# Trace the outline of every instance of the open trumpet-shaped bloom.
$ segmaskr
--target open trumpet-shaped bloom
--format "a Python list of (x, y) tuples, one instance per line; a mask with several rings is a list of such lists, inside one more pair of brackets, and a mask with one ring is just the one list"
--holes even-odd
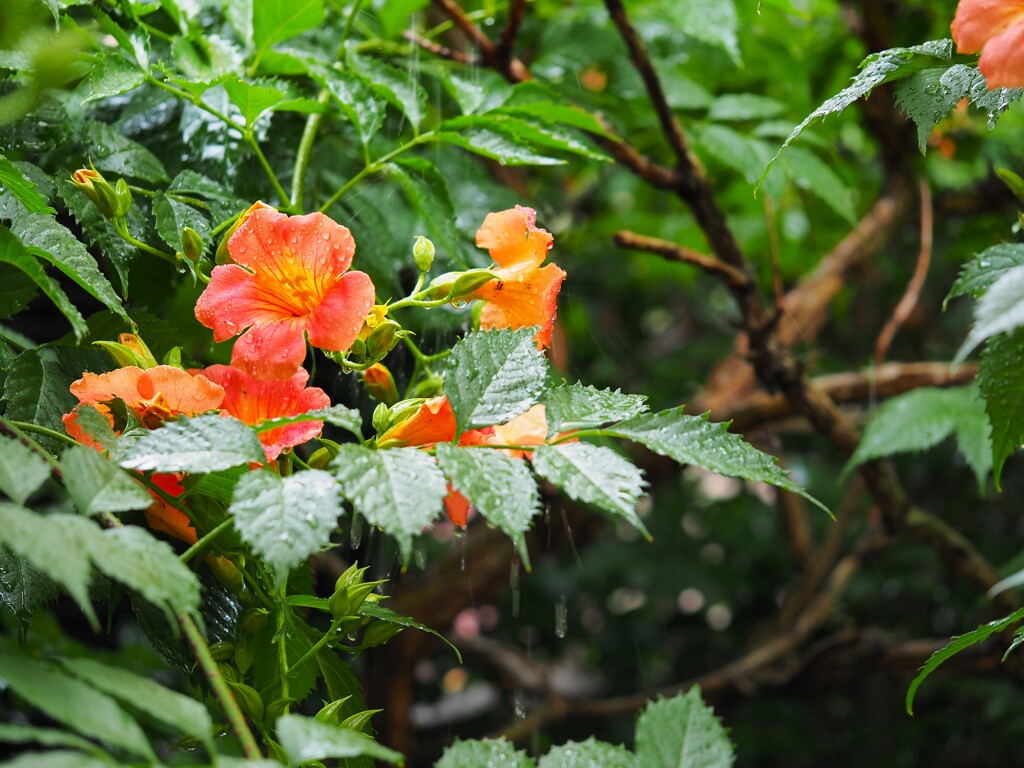
[(368, 275), (359, 271), (348, 272), (356, 246), (349, 230), (320, 213), (290, 217), (259, 202), (247, 211), (226, 245), (234, 264), (214, 267), (210, 282), (196, 304), (196, 318), (212, 330), (218, 343), (241, 333), (232, 351), (232, 364), (259, 379), (289, 379), (301, 366), (305, 356), (305, 337), (316, 347), (331, 351), (345, 351), (353, 344), (374, 302), (374, 287)]
[(499, 277), (476, 290), (470, 297), (486, 301), (480, 316), (480, 326), (484, 329), (540, 327), (535, 339), (540, 348), (550, 344), (558, 294), (566, 273), (555, 264), (540, 267), (553, 243), (552, 234), (536, 227), (536, 211), (518, 205), (513, 209), (489, 214), (477, 234), (477, 245), (488, 250), (496, 266), (493, 270)]
[(376, 439), (378, 444), (393, 447), (415, 446), (430, 447), (439, 442), (449, 442), (454, 439), (456, 430), (456, 418), (447, 397), (443, 396), (428, 399), (409, 417), (388, 429)]
[(1024, 0), (960, 0), (951, 29), (959, 53), (972, 53), (980, 51), (979, 69), (985, 76), (989, 88), (1024, 86)]
[[(203, 375), (223, 387), (225, 394), (222, 405), (223, 411), (250, 425), (257, 424), (270, 419), (295, 415), (330, 406), (330, 398), (321, 388), (305, 386), (309, 375), (302, 367), (288, 379), (260, 380), (233, 366), (213, 365), (202, 371)], [(272, 429), (259, 434), (268, 461), (274, 460), (286, 449), (303, 443), (318, 436), (323, 428), (323, 421), (307, 421)]]
[[(191, 374), (177, 367), (161, 365), (145, 370), (132, 365), (101, 374), (86, 373), (71, 385), (70, 390), (83, 405), (92, 405), (105, 414), (114, 428), (114, 417), (106, 403), (120, 399), (140, 423), (149, 428), (155, 427), (164, 421), (180, 415), (194, 415), (219, 408), (224, 398), (224, 389), (204, 376)], [(77, 408), (62, 417), (66, 431), (71, 437), (85, 444), (95, 445), (77, 424)]]

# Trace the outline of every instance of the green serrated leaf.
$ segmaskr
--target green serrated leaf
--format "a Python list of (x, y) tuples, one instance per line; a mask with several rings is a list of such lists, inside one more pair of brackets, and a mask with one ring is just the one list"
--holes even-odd
[(463, 663), (460, 651), (444, 635), (425, 625), (375, 602), (364, 601), (358, 609), (358, 615), (409, 628), (413, 628), (432, 635), (440, 639), (454, 651), (459, 663)]
[(884, 83), (906, 77), (922, 69), (935, 66), (937, 60), (950, 62), (953, 54), (953, 42), (947, 39), (927, 42), (918, 46), (890, 49), (869, 55), (861, 64), (861, 70), (853, 79), (852, 84), (824, 102), (796, 126), (761, 174), (758, 184), (762, 183), (774, 164), (786, 149), (807, 127), (832, 115), (840, 113), (861, 98), (866, 96), (876, 87)]
[(522, 460), (510, 457), (498, 450), (489, 448), (463, 448), (440, 443), (435, 451), (441, 467), (455, 489), (460, 491), (472, 502), (487, 521), (501, 530), (513, 540), (528, 568), (529, 560), (524, 534), (529, 529), (532, 519), (542, 510), (535, 480)]
[(61, 456), (61, 465), (64, 482), (70, 496), (81, 514), (88, 516), (105, 512), (122, 512), (145, 509), (153, 503), (154, 499), (140, 482), (126, 473), (119, 465), (86, 446), (73, 446)]
[(536, 403), (546, 387), (547, 361), (534, 343), (535, 328), (524, 328), (514, 331), (505, 329), (468, 334), (455, 345), (448, 359), (444, 375), (445, 389), (457, 420), (457, 434), (471, 429), (505, 423), (526, 411)]
[(91, 439), (109, 453), (116, 451), (118, 444), (118, 436), (114, 431), (108, 416), (101, 413), (92, 405), (83, 404), (75, 407), (77, 426)]
[(549, 101), (534, 101), (501, 106), (490, 111), (495, 114), (508, 115), (546, 123), (550, 123), (574, 128), (617, 141), (622, 140), (608, 131), (594, 115), (575, 106)]
[(361, 143), (365, 147), (381, 128), (385, 114), (384, 101), (375, 97), (369, 86), (362, 80), (350, 73), (325, 70), (316, 75), (357, 130)]
[(958, 365), (984, 340), (1002, 333), (1015, 330), (1024, 324), (1024, 266), (1009, 269), (1000, 275), (989, 287), (977, 302), (974, 313), (975, 321), (970, 333), (954, 357), (953, 366)]
[(1024, 366), (1020, 365), (1024, 357), (1024, 332), (1018, 331), (992, 339), (982, 354), (978, 383), (991, 426), (991, 457), (996, 487), (1001, 488), (1001, 472), (1006, 460), (1024, 440)]
[(212, 721), (209, 713), (202, 702), (174, 691), (154, 681), (124, 669), (86, 658), (71, 658), (65, 657), (60, 659), (63, 667), (73, 675), (97, 689), (141, 710), (155, 719), (176, 729), (181, 733), (208, 742), (212, 740)]
[(407, 73), (374, 58), (352, 55), (350, 59), (352, 67), (364, 80), (370, 89), (383, 97), (402, 112), (415, 129), (419, 127), (425, 115), (424, 109), (428, 100), (426, 93), (417, 81)]
[(546, 125), (529, 121), (504, 113), (489, 113), (456, 117), (445, 121), (438, 127), (441, 132), (453, 131), (461, 133), (473, 130), (487, 130), (533, 146), (571, 153), (594, 160), (606, 161), (611, 160), (608, 156), (580, 140), (577, 136), (554, 125)]
[(928, 140), (934, 127), (976, 86), (979, 80), (984, 84), (985, 78), (976, 68), (960, 64), (956, 64), (948, 68), (930, 68), (916, 72), (895, 84), (894, 93), (897, 104), (914, 122), (917, 128), (918, 146), (923, 155), (926, 151)]
[(142, 434), (123, 456), (120, 463), (125, 468), (147, 471), (205, 473), (253, 463), (265, 463), (266, 455), (255, 431), (238, 419), (216, 415), (204, 415), (195, 417), (184, 417)]
[(566, 164), (565, 160), (536, 152), (531, 144), (521, 141), (514, 133), (492, 127), (484, 128), (477, 127), (456, 133), (449, 131), (436, 134), (437, 140), (457, 146), (497, 162), (501, 165), (517, 166), (522, 165), (557, 165)]
[(126, 137), (112, 127), (96, 121), (88, 121), (84, 124), (81, 140), (84, 145), (90, 147), (93, 152), (91, 159), (97, 169), (116, 176), (121, 175), (156, 183), (169, 182), (169, 177), (162, 164), (152, 152), (142, 145)]
[(329, 473), (317, 470), (309, 470), (284, 478), (268, 471), (255, 471), (243, 476), (236, 484), (229, 514), (233, 515), (237, 531), (272, 567), (278, 584), (282, 583), (291, 570), (327, 545), (341, 511), (337, 485)]
[(790, 479), (775, 458), (758, 450), (737, 435), (728, 432), (727, 424), (710, 422), (707, 416), (688, 416), (681, 407), (642, 416), (609, 427), (605, 430), (608, 434), (638, 442), (658, 454), (667, 456), (682, 464), (692, 464), (720, 474), (757, 482), (765, 482), (798, 494), (827, 512), (827, 507)]
[(979, 297), (994, 283), (1007, 272), (1017, 267), (1024, 266), (1024, 244), (1014, 243), (1000, 243), (983, 251), (962, 267), (958, 278), (951, 288), (944, 302), (944, 307), (951, 299), (966, 295)]
[(219, 223), (229, 220), (249, 207), (250, 203), (235, 195), (230, 188), (208, 177), (187, 169), (180, 172), (167, 188), (166, 193), (172, 199), (187, 197), (189, 205), (203, 209), (202, 202), (213, 221)]
[(730, 768), (736, 759), (725, 729), (710, 708), (702, 701), (699, 686), (694, 686), (685, 694), (668, 699), (660, 698), (650, 704), (639, 717), (636, 730), (636, 753), (639, 764), (645, 768)]
[(111, 762), (83, 752), (68, 750), (54, 750), (45, 752), (27, 752), (1, 764), (3, 768), (112, 768)]
[(563, 745), (553, 747), (548, 753), (540, 758), (537, 768), (641, 768), (636, 756), (624, 748), (599, 741), (592, 737), (583, 742), (568, 742)]
[[(64, 433), (62, 415), (70, 412), (79, 401), (67, 389), (73, 381), (81, 377), (83, 371), (105, 371), (110, 360), (106, 355), (96, 350), (61, 347), (46, 347), (27, 350), (22, 353), (9, 365), (4, 385), (5, 417), (12, 420), (30, 422)], [(38, 439), (47, 447), (55, 450), (62, 445), (41, 435)]]
[(595, 427), (632, 418), (647, 412), (647, 396), (622, 393), (618, 390), (600, 389), (578, 382), (574, 384), (551, 388), (544, 395), (541, 401), (545, 404), (549, 438), (566, 431)]
[(111, 698), (54, 666), (14, 652), (5, 646), (0, 652), (0, 677), (24, 699), (47, 715), (82, 734), (120, 748), (154, 762), (156, 758), (147, 739), (136, 721)]
[(298, 423), (303, 423), (311, 421), (323, 421), (343, 429), (362, 440), (362, 417), (358, 410), (341, 405), (327, 407), (292, 416), (282, 417), (267, 420), (252, 427), (259, 433)]
[(641, 470), (610, 448), (581, 442), (549, 446), (541, 446), (534, 452), (532, 463), (537, 474), (560, 488), (573, 499), (596, 506), (614, 515), (624, 518), (650, 539), (650, 535), (636, 511), (646, 485)]
[(26, 561), (3, 546), (0, 546), (0, 603), (17, 619), (22, 641), (34, 615), (39, 608), (55, 600), (60, 592), (57, 585)]
[(81, 101), (85, 103), (126, 93), (135, 89), (145, 83), (145, 74), (136, 63), (130, 61), (118, 53), (103, 54), (95, 67), (90, 78), (91, 94)]
[(289, 766), (296, 766), (306, 761), (330, 758), (345, 758), (366, 756), (392, 763), (403, 763), (404, 759), (401, 754), (387, 748), (360, 732), (341, 728), (298, 715), (286, 715), (276, 720), (276, 730), (280, 743), (289, 755)]
[[(418, 534), (437, 517), (448, 489), (445, 479), (432, 457), (416, 448), (404, 448), (377, 450), (355, 445), (341, 445), (337, 456), (330, 465), (340, 484), (342, 494), (365, 519), (396, 538), (405, 559), (411, 554), (412, 537)], [(408, 492), (413, 488), (417, 489), (415, 493)]]
[(49, 462), (15, 438), (4, 437), (0, 439), (0, 490), (16, 503), (22, 505), (49, 477), (52, 470)]
[(709, 107), (707, 116), (709, 120), (721, 122), (762, 120), (770, 119), (782, 115), (786, 110), (786, 105), (772, 98), (754, 93), (740, 93), (736, 94), (725, 94), (716, 98)]
[(511, 743), (503, 739), (486, 739), (467, 741), (456, 739), (452, 745), (446, 748), (440, 760), (435, 764), (434, 768), (479, 768), (483, 766), (499, 766), (503, 768), (534, 768), (535, 764), (524, 751), (517, 751)]
[(953, 638), (944, 648), (933, 653), (922, 667), (908, 688), (905, 699), (905, 705), (907, 713), (913, 715), (913, 703), (917, 690), (927, 677), (935, 671), (940, 665), (953, 656), (967, 648), (985, 641), (994, 634), (1002, 632), (1010, 626), (1024, 619), (1024, 607), (1007, 616), (980, 626), (975, 630)]
[[(88, 586), (91, 574), (90, 562), (84, 547), (67, 523), (73, 519), (76, 526), (83, 519), (74, 516), (57, 514), (42, 516), (16, 505), (0, 502), (0, 541), (14, 553), (23, 558), (34, 568), (67, 590), (94, 627), (98, 629), (98, 622), (89, 600)], [(53, 553), (61, 553), (58, 558)]]
[(210, 222), (204, 214), (194, 207), (161, 193), (157, 193), (153, 199), (152, 208), (157, 232), (165, 243), (175, 251), (184, 251), (181, 236), (182, 228), (187, 227), (192, 229), (202, 238), (204, 242), (208, 240), (212, 229)]
[(866, 461), (899, 453), (925, 450), (934, 446), (955, 433), (962, 451), (969, 460), (981, 487), (993, 464), (987, 450), (989, 443), (989, 421), (975, 386), (952, 388), (920, 388), (893, 398), (883, 403), (864, 431), (859, 445), (844, 470), (844, 474)]
[[(145, 530), (136, 526), (125, 526), (100, 531), (92, 522), (80, 517), (74, 517), (71, 526), (74, 532), (82, 537), (82, 546), (87, 548), (93, 563), (98, 570), (144, 597), (149, 602), (164, 610), (170, 621), (174, 615), (196, 615), (200, 601), (200, 587), (196, 575), (180, 561), (170, 545), (157, 539)], [(89, 535), (81, 536), (88, 531)]]
[(83, 338), (89, 332), (85, 320), (58, 283), (47, 274), (43, 266), (47, 254), (37, 248), (26, 247), (9, 229), (3, 228), (0, 232), (0, 262), (11, 265), (27, 276), (53, 303), (70, 323), (77, 339)]
[(0, 154), (0, 195), (10, 193), (31, 213), (39, 212), (51, 214), (56, 214), (55, 210), (49, 206), (45, 198), (37, 191), (36, 184), (25, 177), (15, 164)]
[(255, 85), (234, 77), (224, 80), (223, 85), (230, 100), (240, 111), (248, 127), (254, 125), (261, 115), (280, 103), (286, 98), (286, 94), (277, 88)]
[(968, 97), (971, 105), (985, 112), (987, 116), (987, 125), (989, 130), (993, 130), (998, 120), (1010, 105), (1024, 96), (1024, 88), (1009, 88), (1001, 87), (989, 90), (986, 80), (983, 78), (975, 82)]

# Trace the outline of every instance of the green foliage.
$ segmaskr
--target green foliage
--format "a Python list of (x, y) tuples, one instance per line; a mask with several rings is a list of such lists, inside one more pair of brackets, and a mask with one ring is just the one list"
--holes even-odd
[(2, 438), (0, 442), (0, 490), (19, 505), (23, 505), (34, 492), (49, 478), (52, 468), (48, 462), (25, 445), (13, 438)]
[[(353, 445), (342, 445), (331, 465), (339, 484), (342, 496), (352, 504), (356, 512), (368, 521), (396, 538), (406, 561), (411, 554), (412, 537), (418, 534), (437, 517), (447, 491), (445, 480), (432, 457), (414, 448), (375, 450)], [(415, 494), (406, 493), (411, 488), (417, 489)]]
[(452, 350), (445, 372), (445, 389), (456, 418), (457, 430), (461, 431), (503, 423), (523, 413), (535, 404), (546, 387), (546, 362), (532, 340), (536, 329), (526, 328), (518, 330), (502, 330), (472, 334), (459, 341)]
[(255, 462), (262, 463), (266, 457), (255, 431), (237, 419), (210, 415), (191, 418), (185, 417), (139, 436), (120, 458), (121, 465), (126, 468), (146, 471), (203, 473), (226, 469)]
[(967, 648), (985, 641), (994, 634), (1001, 632), (1024, 619), (1024, 608), (1009, 615), (980, 626), (976, 629), (963, 635), (955, 637), (942, 649), (932, 654), (911, 683), (906, 693), (905, 703), (907, 714), (913, 714), (913, 703), (918, 689), (927, 677), (948, 659)]
[(984, 250), (962, 267), (959, 277), (951, 288), (945, 300), (946, 304), (953, 298), (966, 295), (978, 298), (1006, 273), (1011, 271), (1016, 267), (1024, 266), (1024, 245), (1012, 243), (1000, 243)]
[(1001, 473), (1006, 460), (1024, 440), (1024, 369), (1020, 364), (1024, 356), (1024, 333), (1018, 331), (992, 338), (982, 353), (978, 384), (991, 427), (991, 460), (996, 487), (1000, 488)]
[(68, 493), (81, 514), (89, 516), (106, 512), (123, 512), (144, 509), (153, 503), (153, 499), (137, 479), (132, 477), (111, 460), (84, 446), (76, 446), (63, 453), (61, 460), (61, 468)]
[(726, 476), (736, 477), (755, 482), (764, 482), (797, 493), (826, 511), (826, 507), (786, 475), (785, 471), (778, 466), (776, 459), (759, 451), (737, 435), (729, 433), (725, 424), (711, 422), (707, 416), (692, 416), (684, 413), (683, 406), (653, 414), (645, 414), (604, 429), (606, 434), (627, 439), (641, 444), (658, 454), (667, 456), (682, 464), (692, 464)]
[(553, 748), (538, 761), (537, 768), (604, 768), (608, 766), (616, 766), (620, 768), (640, 768), (636, 756), (620, 746), (612, 745), (591, 738), (583, 742), (570, 742)]
[(484, 765), (499, 765), (511, 768), (533, 768), (534, 762), (522, 751), (517, 751), (512, 744), (505, 740), (487, 739), (472, 741), (462, 741), (457, 739), (453, 745), (447, 748), (443, 757), (435, 764), (435, 768), (473, 768)]
[(948, 389), (920, 388), (888, 400), (879, 409), (865, 430), (860, 443), (843, 472), (848, 472), (863, 462), (900, 453), (925, 450), (938, 444), (951, 435), (955, 435), (958, 446), (974, 472), (980, 489), (984, 489), (985, 481), (993, 466), (989, 419), (975, 386)]
[(669, 699), (660, 699), (650, 704), (638, 719), (636, 733), (636, 751), (639, 765), (643, 768), (729, 768), (734, 764), (735, 756), (725, 730), (712, 711), (701, 699), (699, 687), (694, 686), (685, 694)]
[(242, 538), (251, 544), (254, 550), (269, 563), (280, 586), (291, 570), (327, 545), (341, 511), (336, 484), (328, 472), (313, 470), (282, 478), (269, 472), (250, 472), (242, 476), (235, 487), (231, 505), (228, 509)]
[(535, 481), (523, 462), (488, 448), (460, 448), (444, 444), (437, 447), (437, 457), (441, 467), (454, 489), (462, 492), (477, 508), (487, 521), (504, 532), (513, 540), (525, 563), (530, 564), (524, 534), (541, 508)]
[(548, 436), (553, 437), (560, 432), (601, 426), (610, 423), (629, 419), (647, 412), (646, 397), (642, 395), (624, 394), (617, 390), (602, 390), (578, 383), (551, 388), (543, 397), (549, 427)]
[(636, 511), (646, 485), (642, 473), (637, 467), (610, 448), (581, 442), (539, 447), (533, 457), (532, 464), (537, 474), (560, 488), (573, 499), (596, 506), (614, 515), (623, 517), (649, 538), (651, 537)]
[(400, 754), (382, 746), (358, 731), (344, 729), (297, 715), (286, 715), (278, 720), (276, 726), (281, 744), (290, 757), (289, 766), (296, 766), (307, 761), (329, 758), (349, 758), (361, 756), (367, 756), (390, 763), (399, 763), (404, 762)]
[(959, 364), (980, 344), (987, 339), (996, 335), (1017, 329), (1024, 324), (1024, 266), (1008, 269), (997, 277), (988, 287), (976, 303), (974, 325), (954, 359), (954, 364)]

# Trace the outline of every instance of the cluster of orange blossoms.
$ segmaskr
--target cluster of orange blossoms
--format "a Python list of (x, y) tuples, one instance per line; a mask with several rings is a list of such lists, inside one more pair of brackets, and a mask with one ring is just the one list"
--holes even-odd
[[(94, 406), (117, 429), (110, 403), (119, 400), (140, 424), (152, 429), (167, 420), (217, 410), (251, 425), (330, 406), (329, 397), (319, 388), (307, 387), (306, 344), (331, 352), (346, 352), (364, 329), (375, 303), (374, 286), (366, 273), (349, 270), (356, 246), (349, 230), (320, 213), (290, 217), (259, 201), (241, 216), (225, 245), (233, 263), (215, 267), (194, 311), (199, 322), (212, 329), (216, 343), (237, 336), (230, 364), (187, 371), (150, 360), (149, 367), (126, 366), (104, 374), (86, 373), (70, 387), (80, 404)], [(464, 298), (485, 301), (479, 324), (484, 329), (538, 326), (537, 345), (549, 346), (560, 285), (566, 274), (555, 265), (540, 266), (552, 244), (552, 235), (536, 227), (533, 209), (519, 207), (487, 216), (477, 235), (477, 244), (490, 252), (498, 276)], [(430, 400), (411, 418), (379, 436), (378, 445), (425, 445), (455, 440), (455, 419), (445, 397)], [(465, 444), (541, 444), (547, 431), (542, 407), (537, 407), (507, 425), (469, 432), (459, 439)], [(269, 463), (286, 450), (318, 436), (324, 423), (312, 420), (266, 431), (259, 434)], [(151, 527), (193, 543), (197, 537), (186, 515), (160, 499), (146, 513)], [(102, 450), (78, 425), (78, 407), (63, 417), (67, 433), (76, 440)], [(156, 475), (153, 482), (172, 498), (183, 494), (179, 476)], [(464, 526), (468, 503), (459, 512), (457, 499), (446, 505), (453, 520)]]
[(1024, 0), (960, 0), (951, 29), (959, 53), (974, 53), (980, 51), (979, 69), (985, 77), (989, 88), (1006, 87), (1024, 87)]

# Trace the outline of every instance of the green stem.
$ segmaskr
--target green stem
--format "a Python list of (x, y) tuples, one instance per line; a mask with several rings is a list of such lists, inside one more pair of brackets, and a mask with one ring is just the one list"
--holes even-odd
[[(278, 648), (278, 659), (280, 671), (279, 677), (281, 689), (281, 698), (287, 700), (289, 696), (289, 668), (288, 664), (286, 635), (288, 605), (286, 601), (287, 595), (287, 578), (280, 588), (280, 596), (277, 640)], [(286, 702), (283, 709), (284, 714), (288, 714), (288, 705)]]
[(243, 133), (243, 138), (253, 151), (280, 199), (283, 207), (289, 210), (293, 210), (293, 205), (288, 194), (284, 189), (277, 177), (258, 143), (255, 139), (251, 131), (247, 130)]
[[(11, 420), (0, 420), (0, 423), (11, 426), (23, 431), (43, 435), (62, 442), (69, 445), (77, 445), (77, 441), (67, 435), (45, 427), (28, 422), (15, 421)], [(48, 455), (48, 452), (44, 452)]]
[(187, 563), (194, 557), (208, 547), (221, 533), (229, 528), (233, 526), (233, 518), (229, 517), (198, 540), (183, 553), (178, 557), (183, 563)]
[(128, 231), (126, 222), (122, 219), (118, 219), (113, 222), (114, 229), (121, 238), (126, 242), (142, 251), (150, 254), (170, 263), (175, 266), (180, 266), (178, 259), (173, 255), (155, 248), (136, 238)]
[[(301, 657), (289, 668), (287, 674), (289, 678), (295, 676), (300, 668), (317, 654), (331, 639), (337, 632), (342, 623), (343, 619), (335, 619), (325, 634)], [(282, 681), (275, 681), (260, 692), (261, 697), (273, 692)]]
[(344, 27), (342, 33), (340, 51), (343, 61), (348, 62), (348, 55), (346, 43), (350, 38), (353, 25), (362, 3), (362, 0), (353, 0), (352, 6), (346, 18)]
[(216, 697), (223, 707), (233, 731), (241, 744), (245, 757), (250, 760), (257, 760), (263, 757), (241, 710), (210, 652), (209, 646), (191, 617), (185, 615), (177, 617), (184, 630), (199, 665), (203, 671)]
[[(0, 417), (0, 429), (21, 441), (34, 452), (46, 460), (52, 468), (59, 469), (59, 463), (55, 457), (36, 441), (24, 433), (31, 430), (25, 429), (37, 427), (31, 423), (12, 421)], [(63, 439), (71, 439), (53, 431), (53, 436)]]
[[(300, 142), (292, 174), (291, 191), (292, 206), (295, 213), (303, 213), (303, 185), (312, 149), (322, 117), (322, 113), (313, 113), (308, 116)], [(317, 101), (322, 105), (326, 105), (330, 98), (330, 91), (326, 87), (320, 91)]]
[(354, 176), (343, 185), (320, 207), (320, 211), (326, 213), (347, 191), (364, 178), (380, 171), (393, 159), (416, 146), (439, 140), (439, 135), (433, 132), (428, 132), (416, 137), (410, 141), (374, 161), (367, 164)]

